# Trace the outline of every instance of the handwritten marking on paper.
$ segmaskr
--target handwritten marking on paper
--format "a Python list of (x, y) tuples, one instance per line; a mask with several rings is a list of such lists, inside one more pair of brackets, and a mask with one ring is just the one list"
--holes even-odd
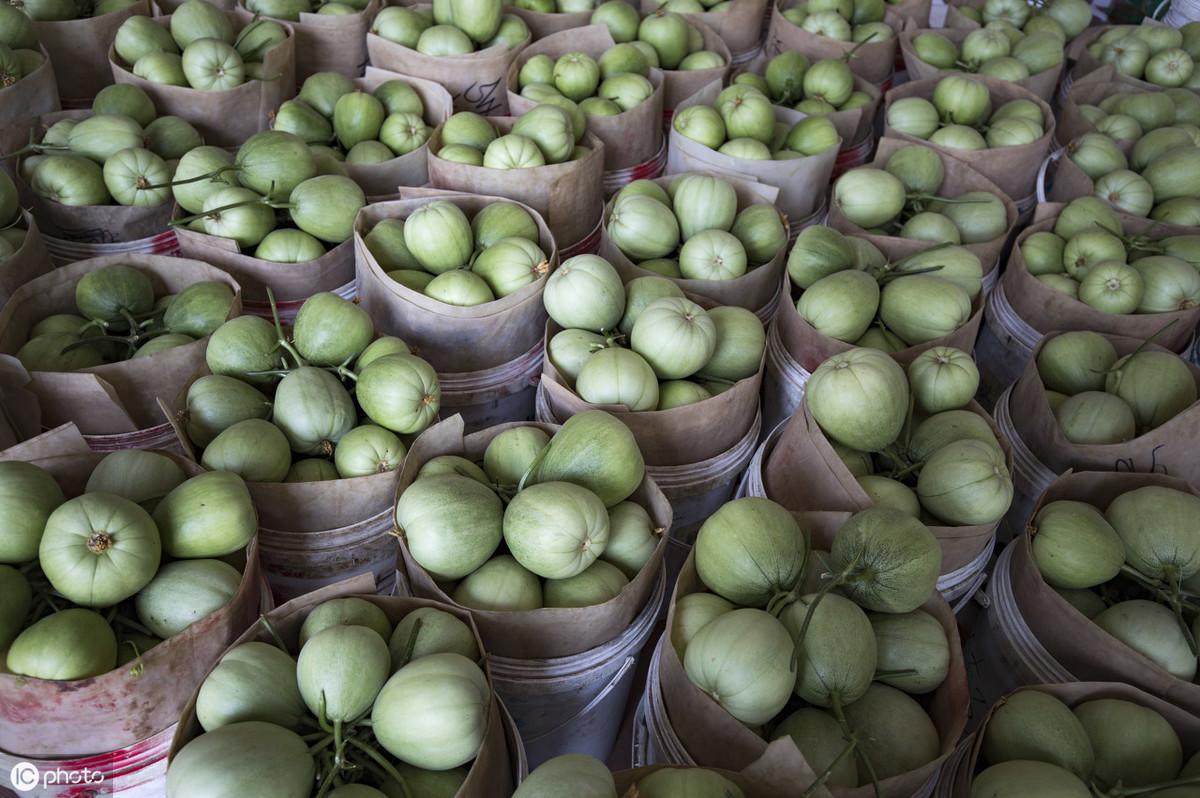
[(483, 84), (473, 83), (465, 87), (453, 97), (457, 105), (460, 100), (471, 110), (484, 116), (493, 115), (504, 110), (503, 105), (496, 96), (502, 79), (498, 79), (492, 82)]
[(1158, 452), (1167, 444), (1159, 444), (1150, 451), (1150, 458), (1149, 467), (1144, 469), (1138, 467), (1134, 457), (1118, 458), (1114, 463), (1114, 471), (1120, 473), (1159, 473), (1165, 475), (1171, 475), (1167, 464), (1158, 462)]

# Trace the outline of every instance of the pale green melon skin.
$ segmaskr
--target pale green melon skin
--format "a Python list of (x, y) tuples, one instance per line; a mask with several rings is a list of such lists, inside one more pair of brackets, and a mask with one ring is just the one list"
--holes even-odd
[(603, 551), (609, 537), (609, 523), (607, 511), (601, 500), (588, 489), (566, 482), (546, 482), (524, 488), (510, 502), (503, 517), (503, 535), (511, 553), (525, 568), (546, 579), (565, 579), (579, 575), (594, 562)]
[(446, 611), (430, 607), (422, 607), (409, 613), (397, 623), (389, 642), (393, 672), (406, 663), (400, 661), (414, 629), (417, 633), (409, 661), (437, 653), (457, 653), (473, 661), (479, 659), (479, 652), (475, 637), (470, 627), (460, 619)]
[(1200, 537), (1193, 533), (1196, 518), (1200, 516), (1200, 498), (1183, 492), (1159, 486), (1146, 486), (1123, 494), (1114, 499), (1105, 511), (1105, 516), (1125, 544), (1127, 562), (1148, 577), (1155, 578), (1173, 577), (1185, 580), (1200, 572)]
[(676, 601), (670, 638), (680, 659), (683, 659), (688, 643), (708, 622), (725, 613), (733, 610), (735, 605), (723, 598), (711, 593), (695, 593), (681, 597)]
[(740, 606), (763, 607), (777, 591), (790, 589), (802, 576), (807, 553), (806, 539), (795, 520), (783, 507), (767, 499), (748, 497), (727, 503), (705, 521), (698, 534), (694, 554), (697, 571), (703, 583), (716, 593)]
[(229, 651), (204, 680), (196, 698), (196, 717), (206, 731), (244, 721), (263, 721), (295, 730), (301, 728), (301, 720), (307, 713), (296, 682), (296, 662), (291, 656), (274, 645), (260, 642), (247, 642)]
[[(877, 657), (875, 637), (868, 617), (854, 602), (831, 592), (824, 597), (812, 612), (804, 640), (799, 643), (800, 655), (798, 660), (795, 693), (807, 703), (822, 707), (832, 707), (837, 700), (844, 705), (852, 703), (864, 695), (872, 681), (876, 667)], [(779, 617), (795, 642), (817, 595), (809, 594), (789, 605)]]
[(774, 717), (786, 704), (796, 683), (791, 663), (794, 646), (786, 628), (774, 617), (758, 609), (737, 609), (719, 616), (699, 631), (688, 646), (684, 658), (684, 666), (690, 681), (717, 701), (735, 718), (747, 724), (761, 724)]
[[(783, 719), (772, 733), (772, 740), (789, 734), (815, 773), (823, 773), (842, 751), (846, 744), (842, 737), (842, 731), (836, 720), (831, 714), (817, 708), (802, 708)], [(843, 760), (833, 771), (827, 784), (833, 787), (858, 787), (857, 765), (851, 755)]]
[(225, 607), (237, 593), (242, 576), (235, 568), (220, 560), (199, 559), (168, 562), (160, 568), (154, 578), (134, 599), (139, 620), (157, 636), (166, 639), (185, 630), (190, 625)]
[(1082, 502), (1062, 500), (1049, 503), (1040, 510), (1033, 520), (1032, 546), (1035, 563), (1047, 583), (1056, 588), (1077, 589), (1094, 587), (1108, 581), (1118, 574), (1125, 559), (1125, 547), (1119, 536), (1096, 507)]
[[(862, 750), (869, 759), (879, 780), (918, 769), (937, 758), (941, 746), (938, 732), (929, 717), (917, 702), (899, 690), (873, 682), (861, 700), (844, 708), (849, 726), (860, 734)], [(870, 782), (870, 775), (859, 762), (859, 783)]]
[(1034, 689), (1024, 689), (1011, 694), (995, 707), (984, 730), (982, 752), (987, 762), (997, 764), (1013, 760), (1028, 760), (1047, 763), (1065, 769), (1081, 779), (1089, 779), (1095, 767), (1095, 755), (1085, 729), (1069, 708), (1055, 697)]
[(906, 614), (870, 613), (869, 617), (876, 639), (877, 671), (915, 670), (914, 674), (897, 676), (877, 677), (882, 682), (911, 694), (922, 694), (930, 692), (944, 682), (949, 670), (950, 654), (949, 644), (944, 630), (936, 618), (921, 609)]
[[(259, 798), (307, 798), (311, 791), (316, 769), (314, 759), (307, 753), (307, 744), (295, 733), (272, 724), (257, 722), (231, 724), (191, 740), (176, 755), (169, 766), (166, 789), (167, 798), (208, 798), (219, 795), (253, 795)], [(264, 772), (272, 774), (270, 779), (263, 779)]]
[(891, 508), (875, 507), (852, 515), (838, 533), (831, 548), (830, 569), (837, 574), (856, 562), (861, 574), (845, 584), (843, 590), (864, 609), (882, 612), (909, 612), (923, 605), (933, 593), (941, 566), (941, 550), (932, 533), (920, 521)]
[(306, 642), (297, 659), (297, 680), (302, 698), (313, 715), (319, 715), (321, 704), (324, 699), (326, 719), (347, 721), (356, 719), (369, 710), (391, 672), (391, 662), (387, 644), (375, 631), (363, 626), (332, 626), (320, 632)]
[(1126, 645), (1142, 654), (1176, 677), (1189, 681), (1195, 677), (1197, 670), (1197, 659), (1192, 653), (1173, 613), (1165, 606), (1146, 600), (1130, 600), (1113, 605), (1092, 619), (1095, 624)]
[(328, 600), (316, 607), (305, 619), (301, 628), (299, 640), (301, 646), (318, 633), (332, 626), (342, 625), (363, 626), (377, 632), (383, 640), (388, 641), (392, 632), (391, 624), (383, 610), (370, 602), (356, 597), (345, 597)]
[(419, 479), (403, 491), (397, 503), (395, 515), (396, 525), (404, 533), (411, 557), (437, 580), (451, 580), (465, 577), (486, 562), (499, 544), (502, 536), (503, 507), (499, 497), (484, 485), (472, 478), (455, 474), (443, 474)]
[(535, 769), (519, 786), (511, 798), (556, 798), (566, 795), (576, 798), (617, 798), (617, 792), (612, 776), (606, 765), (591, 756), (576, 754), (567, 754), (550, 759)]
[(1082, 703), (1073, 710), (1091, 740), (1097, 763), (1094, 775), (1102, 784), (1111, 785), (1120, 780), (1127, 787), (1147, 786), (1170, 781), (1179, 773), (1183, 763), (1182, 747), (1179, 738), (1168, 722), (1153, 710), (1126, 701), (1113, 699), (1099, 699)]
[(972, 783), (971, 798), (1090, 798), (1091, 793), (1084, 783), (1068, 771), (1042, 762), (1013, 761), (992, 766), (975, 777)]
[(577, 484), (592, 491), (609, 507), (629, 498), (641, 483), (645, 473), (644, 459), (629, 428), (609, 414), (599, 411), (587, 411), (573, 416), (564, 423), (543, 451), (541, 459), (532, 467), (527, 481), (529, 485), (552, 481), (563, 481)]
[(719, 774), (702, 768), (671, 768), (667, 767), (657, 771), (641, 779), (637, 784), (638, 795), (644, 798), (745, 798), (741, 789)]

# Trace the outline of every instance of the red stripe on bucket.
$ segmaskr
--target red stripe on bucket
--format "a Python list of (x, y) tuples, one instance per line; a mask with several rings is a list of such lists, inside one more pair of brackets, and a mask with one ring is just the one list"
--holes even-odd
[(859, 144), (840, 151), (835, 161), (831, 179), (835, 179), (852, 168), (863, 165), (868, 161), (874, 145), (874, 138), (869, 132), (867, 137)]
[(598, 221), (594, 229), (586, 236), (578, 242), (560, 251), (560, 257), (564, 260), (571, 257), (582, 254), (594, 254), (598, 252), (601, 238), (601, 222)]
[(661, 175), (665, 171), (667, 156), (667, 142), (665, 136), (658, 152), (648, 160), (627, 168), (603, 172), (603, 184), (606, 194), (614, 193), (631, 182), (641, 179), (652, 179)]
[(83, 435), (84, 439), (92, 451), (104, 453), (130, 449), (166, 448), (178, 442), (174, 428), (168, 422), (158, 425), (127, 433), (96, 435)]

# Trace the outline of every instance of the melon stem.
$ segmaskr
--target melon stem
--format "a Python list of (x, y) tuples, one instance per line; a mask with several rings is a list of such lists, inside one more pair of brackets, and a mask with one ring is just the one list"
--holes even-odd
[(352, 737), (348, 742), (355, 747), (359, 749), (374, 761), (391, 778), (395, 781), (400, 788), (403, 798), (412, 798), (412, 794), (408, 788), (403, 776), (383, 757), (373, 748), (358, 740)]
[(398, 670), (411, 661), (421, 626), (422, 626), (422, 620), (418, 619), (409, 633), (402, 650), (402, 654), (397, 663), (393, 665), (394, 670)]
[(857, 738), (852, 734), (847, 745), (843, 748), (831, 763), (819, 774), (814, 782), (801, 793), (800, 798), (810, 798), (821, 787), (826, 783), (831, 776), (834, 770), (844, 761), (847, 756), (852, 754), (857, 749)]
[(141, 624), (118, 613), (112, 617), (111, 622), (145, 635), (153, 637), (154, 633)]
[(1183, 606), (1187, 602), (1189, 609), (1196, 609), (1193, 602), (1187, 601), (1181, 586), (1181, 577), (1172, 566), (1164, 569), (1167, 578), (1166, 582), (1167, 588), (1163, 588), (1159, 580), (1153, 580), (1131, 566), (1122, 564), (1120, 572), (1152, 593), (1156, 598), (1167, 603), (1174, 614), (1189, 648), (1195, 656), (1198, 652), (1197, 642), (1183, 616)]
[[(808, 606), (804, 620), (794, 641), (794, 649), (791, 661), (791, 670), (795, 671), (798, 666), (802, 645), (817, 607), (825, 596), (835, 588), (845, 583), (857, 570), (860, 556), (856, 556), (843, 571), (835, 575), (814, 594), (813, 600)], [(800, 597), (795, 596), (794, 589), (787, 594), (792, 599), (777, 609), (777, 613)]]
[(290, 654), (289, 650), (273, 625), (265, 615), (260, 615), (259, 622), (264, 628), (277, 646), (283, 651)]
[[(844, 734), (848, 740), (857, 740), (856, 734), (850, 727), (846, 719), (839, 692), (835, 692), (830, 695), (834, 715)], [(878, 778), (872, 763), (865, 752), (855, 746), (855, 754), (867, 771), (873, 787), (875, 798), (881, 798), (881, 790)]]

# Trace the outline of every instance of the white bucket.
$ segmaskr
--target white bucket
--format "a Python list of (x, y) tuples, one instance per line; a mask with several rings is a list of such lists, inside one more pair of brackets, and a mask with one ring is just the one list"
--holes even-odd
[(739, 442), (728, 450), (712, 458), (696, 463), (674, 466), (647, 466), (646, 471), (670, 501), (673, 517), (666, 555), (666, 570), (672, 586), (689, 553), (701, 525), (723, 505), (733, 498), (740, 478), (754, 454), (761, 431), (762, 416), (759, 412), (750, 428)]
[(828, 212), (828, 202), (827, 198), (823, 198), (820, 206), (812, 213), (806, 217), (796, 220), (788, 218), (789, 228), (789, 247), (794, 244), (800, 232), (804, 229), (811, 226), (824, 224), (826, 220)]
[(793, 415), (801, 404), (804, 394), (804, 387), (811, 374), (787, 351), (779, 337), (777, 326), (773, 324), (768, 331), (766, 345), (766, 356), (763, 380), (762, 403), (763, 429), (773, 430)]
[(975, 347), (976, 360), (980, 371), (980, 402), (986, 405), (995, 402), (1001, 393), (1014, 383), (1025, 370), (1042, 335), (1019, 316), (1008, 301), (1003, 284), (998, 283), (988, 296), (985, 309), (984, 322), (981, 326)]
[(531, 770), (550, 758), (567, 753), (587, 754), (606, 761), (620, 730), (639, 658), (653, 630), (666, 595), (666, 579), (661, 575), (645, 607), (622, 634), (607, 643), (576, 655), (550, 659), (521, 660), (492, 655), (489, 660), (494, 686), (517, 724)]
[[(644, 719), (642, 736), (639, 741), (638, 724), (635, 719), (635, 744), (633, 766), (664, 764), (694, 767), (698, 765), (686, 750), (674, 731), (658, 688), (660, 655), (663, 645), (670, 645), (669, 635), (664, 634), (656, 647), (650, 665), (645, 694), (638, 708), (639, 719)], [(927, 782), (912, 794), (911, 798), (931, 798), (939, 779), (939, 771), (935, 771)], [(639, 763), (638, 756), (645, 760)], [(642, 744), (639, 751), (638, 742)]]
[(1013, 591), (1010, 574), (1013, 551), (1017, 541), (1006, 547), (998, 559), (992, 574), (988, 592), (990, 603), (984, 622), (976, 625), (975, 632), (965, 644), (965, 657), (974, 669), (972, 704), (990, 707), (996, 700), (1022, 685), (1059, 683), (1077, 681), (1038, 641), (1022, 617)]
[(994, 408), (993, 415), (998, 431), (1011, 447), (1013, 459), (1012, 475), (1014, 487), (1014, 495), (1012, 503), (999, 530), (1001, 540), (1005, 542), (1017, 536), (1025, 527), (1038, 499), (1055, 479), (1056, 475), (1042, 463), (1023, 441), (1013, 424), (1009, 406), (1011, 386), (998, 399)]
[[(62, 267), (79, 261), (101, 256), (133, 253), (180, 256), (180, 248), (174, 230), (169, 229), (154, 236), (132, 241), (93, 241), (61, 239), (43, 233), (42, 238), (51, 261), (55, 267)], [(111, 234), (107, 231), (94, 231), (103, 238)]]
[(933, 798), (955, 798), (954, 791), (956, 780), (960, 769), (966, 767), (970, 752), (974, 742), (974, 735), (969, 735), (959, 743), (955, 750), (951, 753), (940, 769), (938, 782), (933, 793)]
[(39, 798), (98, 798), (102, 796), (119, 796), (123, 798), (161, 798), (166, 792), (167, 757), (175, 731), (174, 724), (161, 732), (127, 747), (103, 754), (56, 760), (19, 757), (0, 751), (0, 784), (20, 789), (19, 794), (0, 787), (0, 796)]
[(1196, 335), (1193, 339), (1192, 343), (1187, 352), (1187, 359), (1192, 363), (1200, 367), (1200, 335)]
[(1019, 231), (1021, 229), (1032, 221), (1033, 215), (1038, 203), (1038, 193), (1036, 189), (1026, 197), (1014, 202), (1018, 214), (1015, 229)]
[(646, 161), (626, 168), (606, 171), (602, 175), (604, 193), (606, 197), (614, 195), (622, 188), (635, 180), (644, 179), (653, 179), (661, 176), (665, 171), (667, 159), (667, 137), (664, 135), (662, 145), (657, 153)]
[(509, 422), (532, 420), (535, 410), (535, 397), (543, 364), (544, 351), (543, 343), (540, 339), (528, 352), (511, 361), (492, 368), (474, 372), (442, 373), (438, 375), (441, 388), (441, 416), (446, 417), (457, 414), (462, 416), (468, 433)]
[(105, 453), (129, 449), (161, 449), (183, 456), (188, 456), (179, 440), (176, 430), (168, 422), (128, 433), (82, 435), (91, 451)]
[(259, 527), (259, 553), (262, 569), (279, 604), (321, 587), (335, 583), (359, 574), (370, 573), (374, 575), (378, 594), (391, 595), (396, 588), (397, 541), (390, 533), (394, 530), (393, 509), (389, 507), (381, 513), (355, 524), (331, 530), (298, 532), (282, 531)]
[[(936, 587), (957, 614), (965, 607), (987, 578), (986, 570), (994, 549), (994, 535), (973, 560), (956, 570), (939, 576)], [(781, 435), (783, 427), (782, 422), (769, 433), (755, 452), (738, 487), (736, 497), (767, 497), (762, 468)]]

